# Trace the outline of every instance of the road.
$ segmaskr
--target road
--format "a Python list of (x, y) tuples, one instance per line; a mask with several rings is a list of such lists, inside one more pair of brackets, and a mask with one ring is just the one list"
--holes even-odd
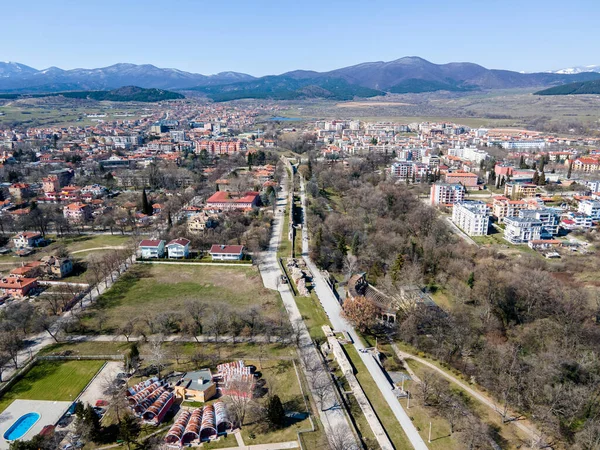
[[(317, 295), (334, 329), (338, 331), (345, 331), (351, 336), (358, 353), (370, 374), (379, 388), (383, 397), (386, 401), (400, 424), (411, 443), (416, 450), (427, 450), (427, 446), (409, 417), (392, 391), (393, 387), (379, 365), (371, 354), (360, 352), (365, 348), (354, 328), (341, 315), (341, 307), (336, 297), (318, 268), (309, 257), (309, 243), (306, 214), (303, 214), (302, 239), (302, 255), (313, 276), (313, 284)], [(303, 211), (307, 210), (306, 206), (305, 183), (301, 176), (301, 199)]]
[(287, 194), (289, 181), (286, 174), (283, 183), (284, 188), (277, 193), (277, 206), (273, 222), (273, 230), (268, 249), (260, 255), (259, 268), (264, 284), (267, 288), (279, 291), (284, 305), (292, 325), (298, 334), (298, 350), (307, 381), (316, 403), (325, 432), (333, 448), (337, 448), (338, 442), (332, 441), (339, 436), (344, 436), (346, 441), (344, 448), (349, 450), (360, 448), (344, 411), (338, 400), (333, 383), (314, 345), (288, 285), (279, 282), (283, 273), (278, 262), (277, 252), (281, 239), (283, 223), (283, 216), (288, 198)]

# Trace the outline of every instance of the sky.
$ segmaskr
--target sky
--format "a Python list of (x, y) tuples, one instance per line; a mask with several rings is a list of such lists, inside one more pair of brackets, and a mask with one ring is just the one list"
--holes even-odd
[(435, 63), (465, 61), (477, 63), (489, 68), (533, 72), (600, 63), (597, 50), (600, 43), (600, 0), (575, 0), (568, 2), (553, 0), (457, 0), (453, 1), (415, 0), (294, 0), (231, 0), (227, 1), (183, 0), (30, 0), (24, 1), (4, 0), (1, 11), (3, 19), (0, 34), (0, 61), (15, 61), (40, 69), (55, 66), (65, 69), (102, 67), (121, 62), (148, 64), (206, 74), (233, 71), (259, 76), (301, 69), (324, 71), (370, 61), (390, 61), (405, 56), (419, 56)]

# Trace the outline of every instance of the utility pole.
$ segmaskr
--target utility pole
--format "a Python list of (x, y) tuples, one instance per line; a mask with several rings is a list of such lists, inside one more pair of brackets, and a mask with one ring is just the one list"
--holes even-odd
[(429, 432), (428, 443), (431, 443), (431, 438), (432, 426), (432, 422), (430, 422), (429, 427)]

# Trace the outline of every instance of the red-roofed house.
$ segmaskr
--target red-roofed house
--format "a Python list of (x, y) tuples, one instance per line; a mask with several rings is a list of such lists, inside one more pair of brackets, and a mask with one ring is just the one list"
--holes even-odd
[(12, 238), (15, 248), (25, 248), (36, 247), (44, 242), (44, 238), (40, 233), (36, 232), (21, 232), (16, 235)]
[(467, 172), (455, 172), (451, 173), (447, 173), (445, 177), (445, 182), (449, 184), (461, 184), (466, 187), (476, 187), (478, 183), (478, 178), (476, 174)]
[(183, 238), (179, 238), (170, 241), (166, 246), (168, 254), (168, 258), (187, 258), (189, 254), (189, 245), (191, 241), (187, 239)]
[(153, 258), (163, 258), (165, 251), (165, 240), (159, 240), (145, 239), (140, 242), (139, 246), (142, 258), (146, 259)]
[(209, 252), (213, 260), (241, 260), (243, 256), (244, 246), (242, 245), (221, 245), (213, 244)]
[(36, 278), (24, 278), (8, 277), (0, 280), (0, 290), (6, 294), (15, 297), (24, 297), (28, 295), (31, 291), (37, 288), (38, 284)]
[(64, 206), (63, 211), (64, 216), (69, 222), (74, 223), (81, 223), (90, 220), (92, 217), (92, 210), (90, 205), (78, 202)]
[(212, 195), (206, 202), (206, 208), (210, 210), (221, 210), (244, 209), (250, 209), (257, 206), (260, 198), (259, 193), (254, 191), (243, 193), (225, 192), (219, 191)]

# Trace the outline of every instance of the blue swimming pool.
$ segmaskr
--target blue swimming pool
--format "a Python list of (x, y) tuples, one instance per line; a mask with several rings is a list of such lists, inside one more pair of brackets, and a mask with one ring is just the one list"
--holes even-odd
[(25, 435), (31, 428), (40, 418), (40, 414), (35, 412), (31, 412), (33, 413), (28, 413), (22, 416), (14, 422), (8, 430), (4, 434), (4, 439), (9, 441), (13, 441), (18, 439)]

